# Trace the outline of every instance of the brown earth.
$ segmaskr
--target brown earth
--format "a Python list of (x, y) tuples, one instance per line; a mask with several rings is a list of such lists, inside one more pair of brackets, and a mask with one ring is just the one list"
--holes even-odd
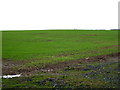
[(45, 34), (47, 33), (35, 33), (33, 34), (31, 35), (38, 35)]
[(104, 55), (98, 56), (85, 58), (83, 59), (74, 60), (63, 62), (58, 62), (60, 63), (46, 65), (46, 66), (42, 68), (40, 67), (33, 67), (35, 68), (31, 67), (23, 69), (19, 69), (17, 68), (18, 66), (23, 64), (27, 62), (18, 61), (20, 62), (16, 61), (15, 62), (8, 60), (4, 60), (3, 62), (2, 71), (3, 75), (7, 75), (10, 74), (8, 75), (15, 74), (22, 74), (23, 76), (27, 76), (36, 74), (38, 72), (53, 72), (53, 73), (58, 71), (59, 70), (63, 69), (68, 66), (70, 66), (76, 64), (81, 64), (93, 62), (115, 62), (117, 61), (118, 63), (118, 57), (120, 57), (120, 53), (114, 53), (116, 54)]
[(120, 47), (120, 45), (114, 45), (110, 46), (103, 47), (100, 49), (107, 49), (115, 47)]
[[(117, 54), (104, 55), (92, 57), (88, 58), (90, 57), (84, 59), (74, 60), (64, 62), (60, 62), (56, 64), (48, 65), (42, 69), (47, 69), (48, 70), (53, 69), (53, 71), (56, 70), (61, 69), (67, 66), (69, 66), (75, 64), (83, 63), (94, 62), (109, 62), (109, 59), (111, 63), (111, 60), (119, 61), (118, 60), (118, 56), (120, 56), (120, 53), (115, 53)], [(113, 62), (114, 61), (112, 61), (112, 62)], [(110, 58), (111, 58), (111, 59), (110, 59)]]
[(27, 63), (26, 61), (13, 61), (8, 59), (4, 59), (3, 57), (2, 62), (2, 73), (3, 75), (12, 74), (18, 74), (14, 72), (15, 69), (21, 65)]

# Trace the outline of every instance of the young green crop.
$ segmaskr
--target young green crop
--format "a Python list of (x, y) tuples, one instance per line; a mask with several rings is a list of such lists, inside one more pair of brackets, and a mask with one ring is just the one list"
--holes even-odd
[[(33, 66), (41, 63), (42, 64), (54, 63), (68, 60), (72, 60), (94, 56), (107, 54), (116, 53), (118, 52), (118, 48), (115, 46), (118, 45), (118, 31), (110, 31), (100, 30), (92, 31), (86, 30), (88, 31), (78, 30), (44, 30), (36, 31), (32, 30), (34, 31), (4, 31), (2, 32), (3, 36), (3, 40), (2, 44), (3, 44), (2, 50), (3, 54), (3, 60), (7, 60), (8, 59), (12, 61), (28, 61), (27, 65), (33, 65)], [(35, 62), (30, 62), (33, 60), (35, 60)]]

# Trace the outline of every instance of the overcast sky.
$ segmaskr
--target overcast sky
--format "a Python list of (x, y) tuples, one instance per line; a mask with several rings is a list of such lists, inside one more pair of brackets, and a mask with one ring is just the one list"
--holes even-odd
[(55, 29), (98, 29), (117, 29), (118, 27), (118, 1), (120, 1), (120, 0), (1, 0), (0, 3), (0, 30), (36, 30)]

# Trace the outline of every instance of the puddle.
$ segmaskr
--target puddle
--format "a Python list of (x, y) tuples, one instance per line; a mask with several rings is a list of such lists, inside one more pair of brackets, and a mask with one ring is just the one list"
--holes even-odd
[(21, 75), (22, 74), (19, 74), (15, 75), (6, 75), (0, 76), (0, 78), (9, 78), (20, 77)]

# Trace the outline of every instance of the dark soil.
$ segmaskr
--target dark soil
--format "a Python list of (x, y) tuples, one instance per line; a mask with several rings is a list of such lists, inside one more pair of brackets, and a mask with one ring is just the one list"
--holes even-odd
[[(120, 56), (120, 53), (116, 53), (116, 54), (110, 54), (110, 55), (102, 55), (102, 56), (90, 57), (90, 58), (80, 59), (80, 60), (71, 60), (72, 61), (60, 62), (56, 64), (48, 65), (42, 69), (47, 69), (47, 70), (53, 69), (53, 72), (54, 70), (62, 69), (67, 66), (74, 65), (74, 64), (80, 64), (80, 63), (88, 63), (88, 62), (115, 62), (118, 61), (118, 56)], [(111, 60), (112, 60), (112, 61)], [(114, 60), (114, 61), (113, 61)]]
[(42, 35), (43, 34), (43, 35), (47, 33), (34, 33), (33, 35)]
[(25, 63), (25, 62), (20, 61), (22, 62), (14, 61), (14, 62), (9, 60), (5, 60), (3, 61), (2, 70), (3, 75), (14, 74), (22, 74), (24, 76), (34, 75), (35, 73), (40, 72), (57, 72), (57, 71), (65, 68), (65, 67), (77, 64), (79, 64), (93, 62), (118, 62), (118, 58), (120, 55), (120, 53), (114, 53), (116, 54), (104, 55), (93, 57), (82, 59), (69, 61), (56, 63), (57, 64), (51, 64), (47, 65), (44, 67), (43, 68), (39, 67), (31, 68), (31, 67), (24, 69), (19, 69), (16, 67)]
[(2, 74), (5, 75), (9, 75), (7, 74), (11, 75), (14, 74), (19, 74), (15, 72), (17, 67), (18, 67), (23, 64), (28, 63), (25, 61), (13, 61), (9, 59), (4, 59), (3, 57), (2, 62)]
[(103, 47), (100, 49), (107, 49), (115, 47), (120, 47), (120, 45), (114, 45), (110, 46)]

